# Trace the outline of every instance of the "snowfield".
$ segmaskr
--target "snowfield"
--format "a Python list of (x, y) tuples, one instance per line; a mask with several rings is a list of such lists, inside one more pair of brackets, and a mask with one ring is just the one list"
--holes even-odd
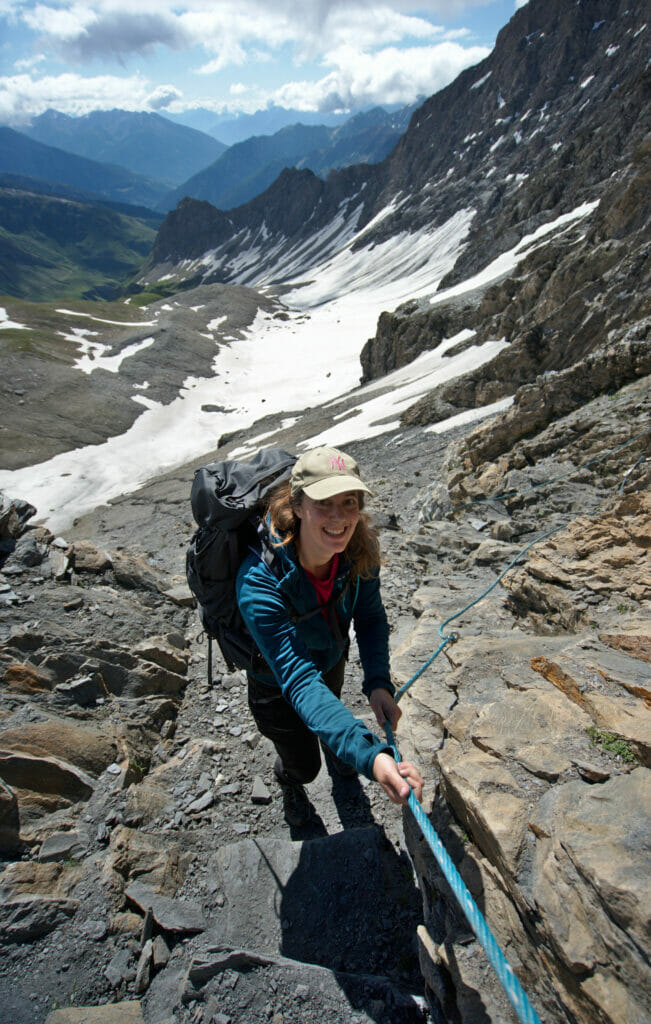
[[(260, 311), (244, 338), (219, 347), (209, 378), (188, 377), (176, 399), (165, 405), (137, 396), (144, 410), (128, 431), (103, 443), (65, 452), (41, 464), (14, 471), (0, 471), (0, 489), (10, 497), (26, 499), (38, 509), (37, 519), (55, 532), (64, 531), (74, 519), (119, 496), (131, 492), (160, 475), (214, 450), (220, 435), (251, 426), (257, 419), (270, 414), (298, 414), (307, 406), (326, 406), (334, 399), (358, 388), (356, 405), (318, 436), (304, 439), (307, 446), (327, 443), (343, 447), (353, 439), (368, 438), (399, 427), (400, 414), (413, 402), (439, 384), (481, 366), (508, 344), (508, 339), (496, 339), (443, 360), (443, 352), (462, 338), (466, 331), (385, 378), (359, 389), (361, 348), (375, 333), (379, 314), (411, 299), (429, 300), (433, 305), (507, 274), (543, 239), (590, 213), (595, 204), (586, 204), (524, 239), (508, 253), (501, 254), (480, 274), (439, 294), (437, 286), (458, 259), (475, 212), (462, 210), (438, 229), (397, 236), (388, 241), (355, 251), (349, 225), (337, 222), (338, 247), (330, 237), (322, 264), (309, 270), (309, 282), (282, 294), (289, 318), (283, 321)], [(81, 348), (76, 367), (87, 374), (97, 365), (118, 372), (122, 361), (148, 344), (149, 339), (113, 357), (89, 329), (71, 328), (69, 337)], [(506, 408), (508, 399), (482, 410), (470, 410), (432, 428), (438, 432)], [(234, 454), (251, 454), (258, 443), (273, 443), (273, 433), (265, 433)], [(297, 256), (294, 267), (297, 283), (306, 277)], [(6, 310), (0, 310), (0, 327), (9, 327)], [(211, 319), (205, 330), (214, 330), (217, 322)]]

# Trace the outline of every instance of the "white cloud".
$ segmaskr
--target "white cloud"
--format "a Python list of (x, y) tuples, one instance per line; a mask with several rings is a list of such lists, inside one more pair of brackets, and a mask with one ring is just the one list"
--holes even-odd
[(216, 54), (213, 70), (220, 70), (228, 64), (229, 54), (235, 64), (241, 63), (242, 51), (255, 42), (274, 50), (290, 43), (304, 56), (314, 56), (353, 40), (362, 48), (394, 44), (410, 38), (430, 38), (444, 31), (421, 15), (430, 11), (434, 14), (481, 5), (489, 0), (452, 3), (434, 2), (418, 3), (418, 14), (414, 14), (414, 2), (379, 3), (375, 0), (255, 0), (213, 0), (191, 0), (186, 5), (142, 0), (136, 10), (124, 0), (105, 0), (91, 7), (78, 3), (65, 8), (43, 4), (19, 9), (25, 24), (59, 49), (66, 59), (81, 63), (100, 58), (123, 60), (134, 54), (144, 54), (159, 46), (177, 49), (199, 46)]
[[(7, 29), (6, 52), (13, 52), (9, 30), (22, 23), (21, 46), (14, 54), (15, 77), (0, 78), (0, 119), (4, 123), (18, 124), (50, 107), (72, 114), (117, 107), (130, 110), (169, 108), (178, 111), (194, 106), (250, 112), (273, 103), (311, 110), (351, 109), (367, 103), (410, 103), (445, 86), (463, 69), (488, 55), (485, 48), (461, 44), (469, 30), (462, 28), (447, 31), (434, 21), (438, 15), (445, 21), (495, 0), (345, 0), (202, 0), (139, 0), (137, 5), (125, 0), (100, 0), (91, 6), (83, 0), (55, 0), (33, 3), (28, 0), (0, 0), (0, 31)], [(237, 68), (238, 86), (227, 80), (229, 70)], [(90, 77), (70, 72), (88, 66)], [(31, 54), (25, 43), (25, 29), (31, 34)], [(207, 82), (204, 97), (197, 85)]]
[(346, 46), (328, 55), (327, 62), (336, 65), (334, 70), (316, 82), (299, 81), (286, 83), (273, 94), (273, 101), (279, 105), (307, 110), (314, 109), (325, 111), (348, 109), (367, 104), (382, 103), (411, 103), (418, 95), (430, 95), (449, 83), (466, 67), (476, 63), (486, 57), (489, 51), (482, 47), (464, 48), (452, 41), (431, 46), (402, 49), (389, 47), (374, 54), (365, 53), (351, 46)]
[(151, 110), (162, 110), (167, 108), (176, 101), (182, 99), (182, 93), (172, 85), (162, 85), (153, 90), (146, 99), (146, 105)]
[(74, 5), (67, 10), (54, 8), (43, 5), (38, 5), (31, 10), (25, 10), (23, 16), (24, 23), (34, 31), (58, 41), (74, 40), (84, 33), (87, 25), (96, 20), (96, 16), (90, 8)]
[(129, 110), (146, 109), (150, 85), (138, 75), (125, 78), (108, 75), (85, 78), (75, 74), (69, 73), (59, 76), (46, 76), (36, 80), (26, 74), (0, 80), (0, 124), (26, 124), (32, 117), (52, 108), (72, 114), (86, 114), (93, 110), (119, 108)]

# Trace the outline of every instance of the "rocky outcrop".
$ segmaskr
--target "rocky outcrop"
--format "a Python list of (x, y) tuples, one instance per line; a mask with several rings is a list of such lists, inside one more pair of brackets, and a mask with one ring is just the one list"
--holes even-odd
[(494, 51), (478, 65), (469, 69), (415, 111), (408, 130), (384, 162), (373, 166), (362, 165), (331, 173), (325, 183), (308, 172), (286, 170), (262, 196), (225, 214), (201, 216), (201, 205), (189, 200), (165, 221), (141, 279), (149, 282), (165, 276), (250, 284), (286, 278), (298, 257), (305, 275), (338, 247), (335, 241), (345, 221), (347, 243), (356, 230), (355, 248), (368, 247), (401, 234), (438, 227), (463, 210), (477, 211), (468, 241), (445, 284), (464, 280), (542, 225), (588, 201), (596, 201), (620, 178), (649, 129), (643, 6), (624, 0), (597, 0), (571, 5), (558, 1), (527, 3), (501, 32)]
[[(643, 878), (649, 827), (642, 810), (649, 798), (651, 730), (648, 603), (651, 590), (648, 568), (650, 506), (648, 488), (648, 378), (588, 405), (534, 424), (517, 404), (507, 414), (514, 429), (508, 439), (499, 416), (448, 449), (447, 480), (433, 486), (421, 509), (421, 533), (402, 546), (420, 556), (431, 575), (412, 598), (418, 623), (394, 655), (396, 677), (407, 683), (434, 647), (440, 622), (460, 636), (408, 689), (403, 702), (406, 730), (403, 753), (437, 766), (437, 786), (428, 806), (432, 821), (543, 1021), (643, 1022), (648, 1016), (645, 953), (650, 896)], [(515, 1019), (502, 994), (487, 981), (480, 952), (465, 919), (413, 822), (408, 818), (408, 846), (418, 872), (425, 903), (425, 922), (419, 933), (422, 969), (434, 1007), (463, 1021)], [(461, 615), (471, 581), (476, 603)], [(534, 542), (522, 564), (514, 564), (519, 551)], [(509, 566), (498, 595), (493, 591), (498, 575)]]
[[(297, 1003), (310, 1009), (303, 1019), (335, 1024), (355, 1008), (359, 1023), (423, 1024), (424, 1010), (414, 937), (421, 906), (406, 853), (399, 847), (400, 815), (379, 792), (369, 796), (360, 782), (319, 779), (321, 817), (299, 835), (287, 832), (273, 778), (273, 752), (257, 733), (249, 716), (241, 675), (214, 671), (215, 688), (206, 685), (206, 655), (186, 584), (161, 566), (183, 568), (177, 532), (150, 557), (99, 529), (98, 541), (79, 534), (69, 543), (41, 527), (29, 528), (27, 509), (18, 503), (6, 516), (14, 525), (0, 572), (0, 596), (4, 612), (0, 643), (0, 916), (2, 951), (0, 1012), (23, 1024), (35, 1019), (64, 1020), (55, 1004), (82, 1003), (89, 1019), (127, 1020), (101, 1014), (107, 999), (149, 1024), (175, 1016), (188, 1021), (202, 1002), (211, 1019), (262, 1021)], [(188, 539), (192, 530), (186, 478), (161, 486), (165, 501), (134, 499), (127, 516), (131, 539), (148, 536), (158, 510), (167, 524), (175, 501), (184, 501)], [(377, 916), (377, 893), (381, 890), (387, 907)], [(314, 901), (316, 889), (329, 898)]]

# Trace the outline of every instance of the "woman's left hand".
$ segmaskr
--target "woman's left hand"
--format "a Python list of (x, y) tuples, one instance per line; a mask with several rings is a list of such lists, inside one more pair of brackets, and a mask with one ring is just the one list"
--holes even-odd
[(387, 720), (392, 729), (396, 728), (399, 719), (402, 713), (389, 691), (381, 687), (378, 687), (371, 692), (369, 702), (378, 722), (382, 728)]

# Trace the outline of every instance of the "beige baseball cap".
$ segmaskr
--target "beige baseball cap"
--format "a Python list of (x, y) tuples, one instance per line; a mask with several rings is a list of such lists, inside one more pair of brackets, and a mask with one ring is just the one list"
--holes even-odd
[(291, 491), (294, 496), (301, 490), (314, 500), (322, 500), (347, 491), (363, 491), (372, 495), (371, 490), (361, 479), (358, 465), (352, 457), (332, 447), (318, 447), (307, 452), (299, 457), (293, 468), (291, 476)]

